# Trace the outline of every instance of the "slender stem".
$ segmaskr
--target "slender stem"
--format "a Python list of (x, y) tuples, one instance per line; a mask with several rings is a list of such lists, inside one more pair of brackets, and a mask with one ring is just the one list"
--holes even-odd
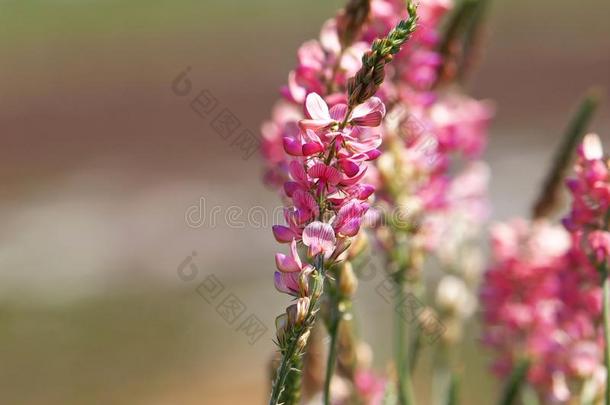
[(521, 388), (525, 381), (530, 365), (530, 361), (524, 359), (519, 362), (514, 368), (510, 376), (506, 386), (504, 390), (503, 395), (500, 401), (500, 405), (510, 405), (515, 403)]
[[(603, 312), (604, 334), (604, 358), (606, 370), (610, 370), (610, 344), (609, 346), (610, 338), (610, 281), (607, 270), (606, 268), (602, 274), (603, 280)], [(606, 405), (610, 405), (610, 373), (606, 373), (605, 402)]]
[(395, 361), (397, 373), (397, 384), (399, 405), (411, 405), (414, 403), (410, 378), (410, 369), (405, 364), (407, 357), (406, 353), (407, 349), (406, 323), (400, 310), (398, 309), (400, 305), (403, 305), (406, 297), (402, 280), (396, 280), (394, 284), (396, 290), (394, 295), (395, 299), (394, 313), (395, 319), (395, 330), (396, 334), (395, 341)]
[(282, 349), (282, 357), (272, 389), (269, 405), (278, 405), (286, 387), (285, 385), (288, 374), (292, 372), (301, 372), (298, 366), (302, 352), (302, 342), (300, 341), (304, 334), (310, 330), (316, 320), (316, 316), (320, 306), (319, 299), (322, 293), (325, 276), (323, 266), (323, 258), (318, 258), (316, 266), (316, 271), (312, 276), (312, 288), (310, 305), (307, 317), (302, 325), (295, 327), (288, 338), (287, 344)]
[(451, 373), (447, 396), (447, 400), (446, 405), (459, 405), (459, 378), (455, 373)]
[(552, 165), (547, 174), (540, 192), (533, 207), (533, 219), (547, 217), (559, 208), (561, 197), (561, 192), (564, 186), (564, 179), (572, 162), (575, 151), (586, 131), (600, 102), (601, 97), (600, 92), (594, 88), (588, 91), (580, 105), (576, 113), (571, 119), (569, 124), (565, 131), (560, 145), (556, 151)]
[(332, 377), (334, 373), (337, 355), (337, 341), (339, 325), (341, 320), (341, 317), (336, 308), (336, 302), (333, 302), (333, 306), (331, 315), (331, 319), (329, 327), (330, 345), (328, 354), (326, 371), (324, 389), (324, 405), (330, 405), (331, 401), (330, 389)]
[(284, 391), (284, 386), (286, 379), (294, 364), (294, 358), (297, 352), (297, 343), (302, 333), (297, 335), (297, 337), (292, 340), (282, 358), (281, 363), (278, 369), (275, 381), (273, 385), (269, 405), (277, 405)]

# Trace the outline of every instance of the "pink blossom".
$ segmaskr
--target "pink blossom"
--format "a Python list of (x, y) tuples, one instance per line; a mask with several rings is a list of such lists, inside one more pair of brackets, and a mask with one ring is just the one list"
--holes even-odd
[(533, 362), (528, 374), (528, 380), (543, 398), (564, 403), (579, 393), (570, 391), (578, 383), (593, 377), (602, 363), (601, 320), (601, 289), (599, 285), (599, 275), (578, 245), (572, 245), (570, 235), (559, 226), (552, 226), (545, 222), (528, 223), (522, 220), (497, 225), (493, 230), (493, 262), (485, 277), (481, 292), (481, 300), (484, 312), (484, 342), (493, 349), (496, 355), (494, 370), (501, 375), (506, 375), (520, 358), (527, 357)]
[(325, 254), (332, 253), (333, 249), (335, 248), (336, 240), (335, 234), (333, 228), (328, 224), (319, 221), (315, 221), (307, 225), (303, 231), (302, 239), (305, 246), (309, 247), (309, 256), (314, 256), (321, 253)]

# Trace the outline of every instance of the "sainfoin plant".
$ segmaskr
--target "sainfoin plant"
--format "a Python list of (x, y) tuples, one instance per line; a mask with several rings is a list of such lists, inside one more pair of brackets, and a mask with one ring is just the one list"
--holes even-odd
[[(297, 50), (297, 67), (291, 71), (270, 119), (262, 125), (265, 183), (277, 191), (284, 205), (284, 221), (273, 226), (273, 237), (285, 247), (275, 255), (274, 287), (293, 301), (276, 320), (277, 353), (272, 362), (269, 404), (420, 404), (411, 382), (422, 346), (434, 346), (430, 389), (433, 403), (459, 404), (460, 354), (456, 349), (464, 336), (464, 326), (480, 306), (483, 329), (482, 343), (496, 355), (493, 368), (506, 386), (498, 401), (504, 404), (532, 401), (536, 403), (592, 403), (607, 395), (606, 373), (610, 291), (606, 262), (610, 250), (608, 169), (598, 137), (591, 135), (581, 138), (595, 103), (588, 99), (572, 124), (543, 188), (531, 220), (520, 219), (491, 226), (491, 262), (483, 280), (483, 235), (488, 215), (487, 188), (489, 170), (481, 158), (494, 112), (493, 104), (467, 96), (464, 85), (480, 45), (481, 29), (488, 1), (468, 0), (454, 5), (451, 0), (423, 0), (418, 4), (396, 0), (352, 0), (333, 18), (324, 23), (318, 40), (308, 41)], [(386, 374), (373, 371), (372, 351), (353, 327), (355, 294), (361, 269), (371, 263), (370, 256), (385, 269), (384, 289), (393, 319), (393, 330), (385, 334), (394, 349)], [(572, 208), (562, 225), (553, 222), (550, 214), (559, 204), (558, 195), (575, 153), (577, 158), (573, 176), (566, 183), (573, 196)]]

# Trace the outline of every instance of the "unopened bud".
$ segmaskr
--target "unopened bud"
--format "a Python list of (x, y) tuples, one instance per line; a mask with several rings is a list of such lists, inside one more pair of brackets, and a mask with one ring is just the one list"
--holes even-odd
[(299, 290), (300, 296), (308, 296), (309, 294), (309, 277), (313, 270), (312, 268), (308, 268), (304, 270), (300, 273), (299, 280)]
[(302, 325), (306, 318), (308, 314), (309, 306), (310, 301), (308, 297), (303, 297), (298, 299), (296, 303), (291, 305), (287, 308), (286, 312), (288, 319), (289, 324), (292, 325), (298, 326)]
[(355, 292), (357, 288), (358, 281), (354, 273), (352, 264), (350, 262), (346, 262), (342, 264), (340, 269), (339, 280), (339, 290), (343, 296), (347, 297), (351, 297)]

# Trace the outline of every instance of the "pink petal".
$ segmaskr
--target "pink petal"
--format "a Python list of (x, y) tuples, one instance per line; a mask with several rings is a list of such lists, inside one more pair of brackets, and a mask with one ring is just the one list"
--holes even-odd
[(300, 183), (306, 183), (307, 181), (307, 175), (303, 166), (300, 162), (294, 160), (290, 162), (289, 167), (289, 172), (292, 179)]
[(338, 184), (341, 179), (341, 174), (336, 168), (326, 165), (322, 163), (317, 163), (311, 167), (308, 172), (311, 177), (315, 179), (320, 179), (320, 181), (333, 185)]
[(348, 108), (346, 104), (341, 103), (334, 106), (330, 109), (330, 117), (336, 121), (343, 121), (347, 112), (347, 108)]
[(320, 33), (320, 42), (322, 46), (325, 50), (330, 52), (334, 54), (338, 54), (340, 52), (341, 48), (337, 32), (336, 19), (333, 18), (326, 21), (324, 24)]
[(296, 74), (293, 70), (289, 74), (288, 83), (288, 87), (287, 87), (289, 95), (295, 102), (300, 103), (305, 99), (306, 94), (306, 90), (301, 86), (297, 82), (296, 78)]
[(277, 269), (282, 272), (299, 272), (300, 268), (296, 262), (293, 258), (288, 256), (281, 253), (276, 253), (275, 257), (275, 261)]
[(294, 156), (302, 156), (302, 147), (300, 143), (300, 142), (288, 137), (284, 137), (283, 140), (283, 147), (287, 154)]
[(319, 208), (315, 200), (311, 194), (302, 190), (298, 190), (293, 193), (292, 199), (294, 204), (297, 209), (297, 213), (301, 222), (309, 219), (318, 215)]
[(303, 131), (310, 130), (318, 130), (330, 126), (334, 121), (331, 119), (304, 119), (299, 121), (298, 125)]
[(278, 225), (274, 225), (272, 228), (273, 233), (276, 240), (281, 243), (288, 243), (295, 239), (295, 233), (289, 228), (285, 226)]
[(371, 195), (372, 195), (375, 190), (374, 186), (367, 184), (363, 184), (365, 185), (362, 185), (359, 192), (358, 197), (361, 200), (365, 200)]
[(362, 218), (352, 218), (344, 224), (337, 231), (341, 234), (345, 236), (351, 237), (356, 235), (358, 233), (361, 224)]
[(343, 159), (339, 161), (339, 164), (344, 173), (349, 177), (353, 177), (354, 176), (358, 173), (359, 169), (360, 168), (358, 164), (353, 161), (349, 159)]
[(307, 95), (305, 104), (306, 106), (306, 110), (310, 117), (314, 120), (331, 120), (330, 113), (328, 107), (326, 103), (321, 96), (316, 93), (311, 93)]
[(378, 97), (372, 97), (363, 104), (356, 107), (353, 112), (351, 118), (351, 122), (355, 125), (373, 127), (379, 126), (386, 112), (384, 103)]
[(378, 148), (382, 144), (382, 139), (380, 135), (377, 135), (361, 140), (348, 141), (347, 144), (350, 150), (354, 151), (356, 153), (365, 153)]
[(309, 247), (309, 255), (312, 256), (322, 253), (328, 253), (333, 251), (336, 243), (335, 233), (331, 225), (318, 221), (316, 221), (309, 224), (304, 228), (302, 238), (303, 236), (303, 243)]
[(378, 149), (373, 149), (373, 150), (366, 152), (367, 158), (368, 161), (377, 159), (381, 154), (381, 151)]
[[(354, 220), (354, 219), (358, 219), (357, 227), (359, 228), (360, 220), (369, 207), (368, 204), (355, 201), (351, 201), (346, 204), (340, 208), (333, 222), (333, 227), (340, 230), (348, 223)], [(340, 232), (348, 236), (354, 236), (350, 235)], [(356, 228), (356, 234), (358, 229)]]
[(288, 294), (297, 296), (299, 291), (299, 273), (282, 273), (276, 271), (274, 275), (274, 281), (276, 289), (281, 292)]
[(353, 125), (369, 127), (378, 127), (381, 123), (383, 118), (383, 114), (379, 111), (375, 111), (358, 118), (354, 118), (350, 121)]
[(295, 191), (303, 188), (301, 186), (298, 182), (289, 181), (284, 184), (284, 191), (287, 197), (292, 197)]
[(365, 174), (367, 170), (367, 166), (363, 166), (360, 171), (356, 176), (349, 178), (346, 177), (341, 180), (340, 184), (347, 186), (350, 186), (355, 184), (359, 182)]
[(323, 151), (324, 149), (323, 145), (319, 143), (311, 142), (307, 142), (309, 143), (305, 143), (302, 147), (302, 154), (305, 156), (309, 156), (317, 154)]

